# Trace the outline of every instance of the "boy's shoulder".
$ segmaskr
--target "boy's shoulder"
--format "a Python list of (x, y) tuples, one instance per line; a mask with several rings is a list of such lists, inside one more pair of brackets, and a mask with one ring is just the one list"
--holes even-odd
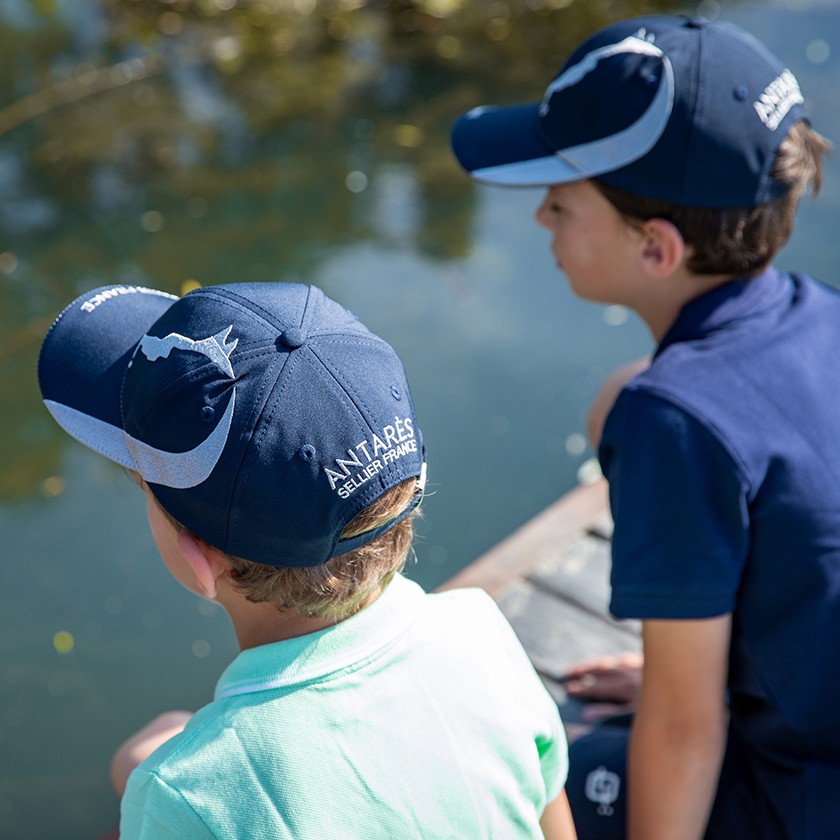
[[(341, 791), (356, 820), (377, 820), (378, 832), (347, 832), (349, 836), (398, 836), (399, 829), (387, 822), (400, 813), (384, 815), (367, 793), (355, 802), (359, 778), (387, 799), (402, 795), (393, 780), (409, 778), (418, 799), (401, 803), (406, 809), (430, 805), (441, 790), (457, 791), (461, 764), (450, 759), (453, 748), (488, 773), (509, 774), (509, 762), (532, 769), (533, 743), (545, 746), (546, 761), (561, 767), (565, 743), (558, 711), (493, 599), (477, 588), (426, 594), (418, 585), (398, 575), (376, 602), (330, 630), (242, 652), (223, 676), (215, 700), (194, 715), (188, 726), (132, 774), (122, 809), (161, 813), (183, 810), (200, 814), (201, 821), (221, 827), (218, 836), (242, 836), (228, 827), (242, 818), (245, 798), (271, 800), (271, 809), (257, 808), (255, 819), (276, 819), (282, 827), (305, 812), (301, 825), (318, 827), (318, 836), (339, 836), (329, 821), (347, 813), (320, 813), (318, 806), (325, 777), (334, 791)], [(237, 777), (236, 793), (215, 780)], [(424, 757), (407, 768), (403, 758), (408, 753)], [(502, 756), (497, 748), (500, 738), (510, 751)], [(272, 829), (258, 836), (288, 836)], [(272, 674), (264, 667), (273, 659), (277, 666)], [(555, 771), (546, 765), (546, 778), (555, 779)]]
[(793, 347), (816, 345), (825, 340), (826, 332), (835, 334), (840, 324), (840, 292), (803, 274), (790, 274), (771, 267), (754, 278), (733, 278), (711, 289), (684, 306), (658, 346), (652, 364), (628, 383), (628, 389), (666, 395), (670, 393), (689, 395), (696, 390), (721, 393), (724, 398), (736, 398), (735, 392), (723, 393), (727, 380), (751, 378), (753, 372), (766, 381), (786, 358), (789, 366), (801, 364), (801, 359), (792, 358)]
[(771, 269), (751, 280), (735, 280), (688, 304), (661, 343), (651, 366), (627, 382), (605, 423), (602, 463), (620, 448), (626, 453), (621, 462), (626, 470), (632, 462), (641, 471), (650, 472), (651, 464), (634, 456), (648, 439), (661, 455), (670, 446), (673, 455), (696, 462), (720, 460), (721, 449), (728, 457), (730, 465), (748, 485), (759, 481), (772, 455), (793, 446), (806, 428), (811, 438), (830, 441), (836, 425), (831, 396), (840, 390), (840, 371), (832, 361), (840, 322), (840, 295), (838, 291), (803, 275), (793, 275)]

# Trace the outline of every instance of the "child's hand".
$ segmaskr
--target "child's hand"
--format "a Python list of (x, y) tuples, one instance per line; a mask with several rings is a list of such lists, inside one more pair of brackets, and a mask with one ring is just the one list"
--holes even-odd
[(590, 703), (581, 711), (581, 716), (584, 721), (590, 723), (613, 715), (622, 714), (633, 711), (638, 698), (642, 677), (643, 659), (642, 654), (629, 652), (612, 656), (605, 656), (579, 663), (568, 668), (564, 674), (564, 688), (569, 696)]

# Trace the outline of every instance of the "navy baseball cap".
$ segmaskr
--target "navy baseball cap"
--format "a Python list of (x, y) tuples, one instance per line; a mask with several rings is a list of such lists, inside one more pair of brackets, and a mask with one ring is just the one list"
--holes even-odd
[(592, 178), (635, 194), (687, 206), (723, 208), (756, 206), (784, 194), (789, 187), (771, 176), (775, 155), (791, 124), (805, 118), (802, 95), (794, 75), (755, 38), (732, 24), (686, 17), (650, 16), (617, 22), (602, 29), (577, 48), (537, 103), (506, 107), (478, 107), (460, 116), (453, 127), (452, 148), (460, 164), (479, 182), (513, 186), (547, 186)]
[[(312, 567), (360, 546), (390, 528), (421, 500), (425, 470), (424, 451), (403, 366), (393, 349), (315, 287), (289, 283), (251, 283), (199, 288), (181, 298), (137, 286), (106, 286), (81, 295), (58, 316), (44, 340), (39, 357), (39, 381), (45, 404), (61, 426), (83, 444), (142, 476), (163, 508), (194, 534), (225, 553), (270, 566)], [(357, 537), (341, 539), (342, 531), (355, 516), (390, 488), (411, 476), (419, 479), (414, 504), (396, 519)]]

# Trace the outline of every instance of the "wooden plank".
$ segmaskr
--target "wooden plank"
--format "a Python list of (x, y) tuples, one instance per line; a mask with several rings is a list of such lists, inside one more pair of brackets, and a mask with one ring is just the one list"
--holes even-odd
[(520, 581), (509, 588), (501, 597), (498, 602), (538, 669), (545, 675), (559, 675), (573, 662), (593, 656), (620, 652), (640, 650), (639, 636), (604, 618), (579, 609), (574, 604), (558, 599), (527, 581)]
[(573, 663), (596, 656), (642, 650), (638, 622), (617, 622), (608, 613), (611, 521), (609, 513), (606, 482), (601, 480), (592, 485), (581, 486), (562, 497), (456, 575), (442, 587), (481, 586), (494, 597), (511, 623), (538, 672), (560, 707), (570, 738), (583, 729), (580, 716), (581, 704), (566, 696), (561, 675)]
[(546, 554), (539, 566), (527, 577), (530, 582), (563, 600), (568, 601), (597, 616), (621, 632), (636, 636), (640, 630), (638, 622), (618, 622), (609, 616), (609, 589), (610, 543), (602, 537), (586, 534), (564, 551), (556, 551)]
[(579, 540), (588, 529), (604, 526), (607, 508), (607, 483), (602, 479), (595, 483), (575, 488), (518, 529), (448, 581), (441, 589), (469, 586), (479, 586), (495, 597), (515, 579), (526, 576), (535, 570), (547, 556), (564, 550)]
[(581, 704), (567, 697), (559, 677), (570, 664), (592, 657), (642, 649), (639, 636), (613, 622), (580, 608), (572, 602), (559, 599), (528, 581), (518, 581), (507, 589), (498, 600), (500, 607), (510, 621), (536, 669), (559, 706), (566, 724), (579, 724)]

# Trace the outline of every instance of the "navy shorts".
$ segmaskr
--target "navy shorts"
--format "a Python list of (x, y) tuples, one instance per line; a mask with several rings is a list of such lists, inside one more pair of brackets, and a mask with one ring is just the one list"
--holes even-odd
[(626, 834), (627, 772), (626, 774), (630, 716), (625, 719), (612, 719), (569, 744), (569, 774), (565, 789), (569, 800), (579, 840), (625, 840)]

